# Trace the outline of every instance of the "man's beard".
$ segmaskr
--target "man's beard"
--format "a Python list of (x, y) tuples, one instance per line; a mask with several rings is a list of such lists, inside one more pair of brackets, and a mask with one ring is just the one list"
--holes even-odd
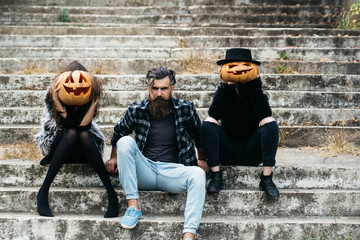
[(150, 111), (151, 116), (157, 119), (162, 119), (166, 116), (171, 113), (173, 108), (172, 103), (170, 97), (169, 100), (166, 100), (160, 97), (149, 101), (148, 107), (149, 113)]

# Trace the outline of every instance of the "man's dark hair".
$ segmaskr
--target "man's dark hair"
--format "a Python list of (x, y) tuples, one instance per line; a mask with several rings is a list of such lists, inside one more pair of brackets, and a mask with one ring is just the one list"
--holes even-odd
[(149, 70), (146, 76), (146, 81), (147, 85), (152, 85), (151, 79), (155, 79), (156, 80), (162, 79), (168, 76), (170, 80), (170, 84), (173, 85), (175, 85), (176, 81), (175, 76), (176, 75), (174, 71), (166, 68), (167, 67), (158, 67), (160, 68), (156, 68)]

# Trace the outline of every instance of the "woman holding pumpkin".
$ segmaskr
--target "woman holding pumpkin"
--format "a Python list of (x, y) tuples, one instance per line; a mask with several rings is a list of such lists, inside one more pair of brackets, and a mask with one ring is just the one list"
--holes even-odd
[(208, 111), (209, 117), (203, 122), (201, 134), (202, 141), (206, 154), (208, 166), (211, 170), (211, 180), (207, 189), (208, 192), (219, 192), (222, 187), (222, 172), (219, 165), (237, 165), (256, 166), (263, 163), (263, 171), (260, 178), (260, 187), (266, 194), (269, 198), (278, 198), (279, 194), (278, 190), (272, 180), (272, 169), (275, 164), (275, 158), (278, 146), (279, 130), (277, 123), (271, 116), (272, 112), (268, 102), (268, 96), (262, 92), (262, 84), (259, 75), (259, 68), (260, 62), (253, 60), (249, 49), (237, 48), (227, 50), (225, 59), (218, 61), (217, 64), (221, 66), (219, 73), (222, 82), (214, 94), (213, 101)]
[(48, 194), (51, 183), (64, 163), (84, 163), (88, 162), (99, 176), (107, 191), (108, 197), (108, 208), (104, 217), (117, 217), (119, 209), (117, 195), (113, 187), (102, 159), (105, 138), (98, 126), (93, 120), (97, 113), (99, 100), (102, 92), (102, 87), (101, 82), (90, 73), (78, 62), (74, 61), (67, 67), (65, 71), (56, 78), (52, 85), (48, 90), (45, 99), (45, 104), (44, 115), (41, 120), (41, 131), (35, 136), (35, 140), (41, 149), (42, 153), (45, 157), (41, 160), (40, 165), (50, 164), (43, 183), (37, 195), (37, 203), (38, 213), (42, 216), (53, 217), (48, 201)]

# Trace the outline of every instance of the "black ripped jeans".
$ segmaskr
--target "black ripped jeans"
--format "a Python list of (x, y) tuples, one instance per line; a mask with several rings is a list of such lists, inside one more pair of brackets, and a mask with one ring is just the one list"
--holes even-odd
[(256, 166), (263, 163), (263, 166), (275, 166), (275, 159), (277, 151), (279, 138), (279, 128), (276, 122), (274, 121), (257, 128), (256, 130), (250, 139), (245, 143), (239, 143), (230, 141), (220, 126), (210, 122), (203, 122), (201, 129), (201, 139), (206, 154), (208, 166), (211, 168), (220, 165), (233, 165)]

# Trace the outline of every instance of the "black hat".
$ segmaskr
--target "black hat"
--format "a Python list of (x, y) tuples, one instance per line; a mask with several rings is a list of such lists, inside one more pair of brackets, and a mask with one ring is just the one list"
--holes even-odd
[(252, 59), (251, 51), (249, 49), (239, 48), (233, 48), (228, 50), (227, 49), (225, 59), (217, 61), (217, 64), (220, 65), (230, 62), (240, 61), (245, 62), (250, 62), (260, 65), (261, 63), (257, 61)]

